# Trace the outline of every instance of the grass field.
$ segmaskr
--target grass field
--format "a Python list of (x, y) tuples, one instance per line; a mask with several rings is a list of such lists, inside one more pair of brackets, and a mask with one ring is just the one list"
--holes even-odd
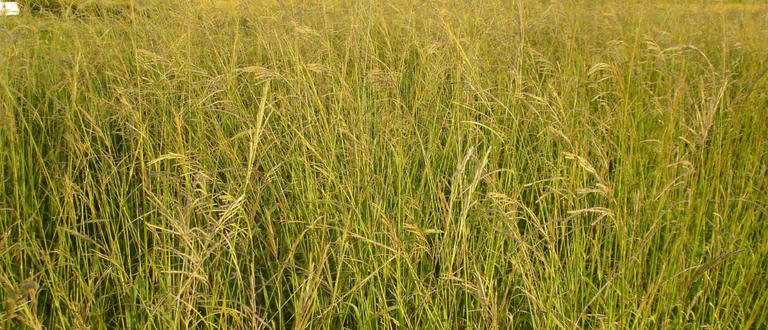
[(762, 1), (460, 0), (213, 2), (164, 1), (140, 2), (100, 2), (0, 19), (0, 296), (4, 302), (0, 325), (4, 329), (764, 329), (768, 321), (768, 11)]

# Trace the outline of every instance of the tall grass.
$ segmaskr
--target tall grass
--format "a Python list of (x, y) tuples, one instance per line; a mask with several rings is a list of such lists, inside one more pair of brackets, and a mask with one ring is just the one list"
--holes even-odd
[(768, 129), (765, 118), (768, 101), (768, 8), (737, 10), (636, 1), (330, 1), (261, 3), (241, 2), (222, 8), (183, 2), (97, 15), (31, 14), (0, 19), (0, 290), (6, 303), (0, 324), (13, 329), (187, 329), (398, 329), (625, 329), (759, 329), (767, 323)]

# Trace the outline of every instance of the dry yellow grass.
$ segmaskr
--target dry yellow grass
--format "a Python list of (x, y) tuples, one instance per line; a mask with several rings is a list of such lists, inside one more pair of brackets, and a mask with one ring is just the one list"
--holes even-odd
[(208, 8), (212, 10), (226, 12), (234, 12), (239, 11), (245, 8), (255, 9), (262, 8), (273, 8), (281, 5), (281, 1), (288, 7), (292, 1), (268, 0), (261, 1), (245, 0), (192, 0), (191, 2), (202, 7)]
[(768, 26), (762, 0), (725, 1), (681, 0), (57, 0), (72, 5), (0, 20), (0, 64), (0, 92), (0, 304), (1, 329), (319, 329), (752, 329), (768, 323), (768, 272), (768, 221), (768, 123), (763, 119), (768, 97)]
[(656, 8), (664, 10), (675, 11), (686, 11), (700, 13), (719, 13), (723, 14), (736, 13), (756, 13), (763, 12), (768, 16), (768, 4), (742, 3), (735, 3), (723, 1), (716, 2), (700, 2), (680, 4), (664, 3), (657, 3)]

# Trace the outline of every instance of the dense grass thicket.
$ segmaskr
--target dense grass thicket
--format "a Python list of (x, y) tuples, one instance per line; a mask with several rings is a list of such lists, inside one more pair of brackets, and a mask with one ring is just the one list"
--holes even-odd
[(273, 3), (164, 1), (159, 5), (129, 1), (107, 7), (90, 0), (81, 12), (69, 6), (0, 18), (0, 295), (4, 302), (0, 325), (4, 329), (571, 329), (760, 329), (768, 324), (768, 9), (758, 1), (723, 2), (571, 0), (284, 1)]

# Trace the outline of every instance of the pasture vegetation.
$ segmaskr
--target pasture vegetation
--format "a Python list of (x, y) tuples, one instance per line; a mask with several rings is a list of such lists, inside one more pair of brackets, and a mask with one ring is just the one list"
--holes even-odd
[(271, 2), (142, 2), (130, 1), (65, 3), (57, 9), (32, 11), (0, 19), (0, 292), (5, 303), (0, 323), (5, 329), (627, 329), (758, 329), (768, 324), (768, 120), (768, 8), (758, 3), (571, 0), (461, 1), (421, 0), (297, 1)]

